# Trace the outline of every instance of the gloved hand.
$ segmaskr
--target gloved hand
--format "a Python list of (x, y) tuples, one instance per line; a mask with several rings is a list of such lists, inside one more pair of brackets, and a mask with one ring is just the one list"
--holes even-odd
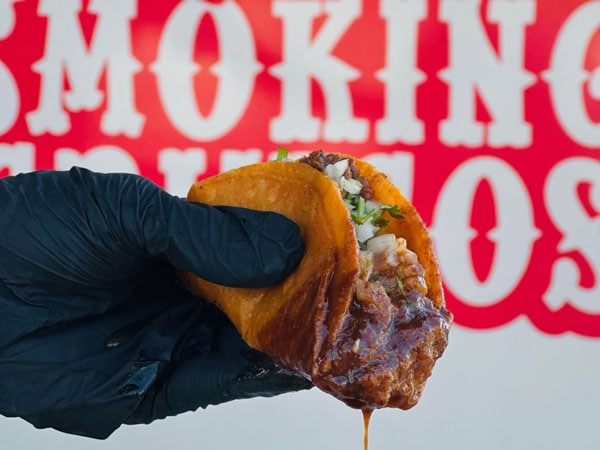
[(66, 432), (104, 439), (123, 423), (147, 423), (156, 419), (234, 399), (262, 395), (267, 396), (311, 387), (311, 383), (274, 365), (266, 356), (249, 348), (225, 316), (216, 307), (187, 293), (176, 281), (175, 269), (185, 269), (213, 282), (231, 286), (257, 287), (279, 282), (291, 273), (301, 258), (304, 249), (296, 225), (280, 215), (229, 207), (212, 207), (173, 197), (146, 179), (131, 174), (98, 174), (77, 167), (68, 172), (44, 171), (0, 179), (0, 414), (21, 417), (38, 427), (52, 427)]

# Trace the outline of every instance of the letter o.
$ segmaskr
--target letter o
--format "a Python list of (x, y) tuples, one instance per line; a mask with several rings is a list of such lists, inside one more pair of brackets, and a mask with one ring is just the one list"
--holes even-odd
[[(517, 172), (507, 163), (499, 158), (483, 156), (467, 161), (457, 168), (444, 185), (435, 211), (431, 233), (435, 240), (441, 268), (447, 288), (459, 298), (474, 306), (490, 306), (501, 301), (509, 295), (519, 283), (529, 264), (533, 244), (540, 232), (534, 227), (533, 210), (526, 187)], [(473, 210), (474, 196), (478, 186), (483, 180), (487, 180), (491, 187), (497, 221), (496, 227), (486, 236), (495, 243), (495, 250), (489, 274), (486, 280), (479, 281), (474, 271), (470, 243), (477, 233), (471, 226), (470, 221)]]

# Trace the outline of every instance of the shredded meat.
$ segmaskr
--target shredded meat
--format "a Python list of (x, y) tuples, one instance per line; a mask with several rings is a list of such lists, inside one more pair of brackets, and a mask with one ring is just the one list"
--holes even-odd
[(426, 295), (427, 291), (423, 276), (424, 272), (414, 253), (407, 249), (404, 240), (399, 237), (395, 244), (376, 254), (361, 251), (361, 274), (355, 285), (355, 298), (349, 313), (344, 319), (344, 324), (336, 345), (331, 354), (333, 363), (327, 381), (343, 394), (343, 400), (351, 406), (362, 408), (383, 404), (408, 409), (418, 402), (435, 362), (445, 350), (452, 316), (445, 308), (438, 309)]
[(299, 162), (309, 165), (318, 170), (322, 172), (324, 171), (326, 166), (330, 164), (333, 164), (341, 160), (340, 156), (336, 154), (326, 154), (323, 150), (318, 150), (312, 152), (308, 155), (300, 159)]
[(415, 290), (422, 295), (427, 295), (428, 289), (424, 278), (425, 272), (419, 262), (416, 254), (407, 248), (406, 241), (402, 238), (396, 238), (396, 246), (389, 246), (382, 251), (376, 254), (369, 252), (362, 252), (364, 255), (362, 259), (371, 258), (372, 264), (371, 274), (368, 280), (380, 283), (392, 297), (397, 300), (410, 291)]
[[(365, 251), (360, 252), (361, 272), (354, 287), (354, 299), (349, 311), (344, 318), (341, 329), (328, 353), (328, 361), (318, 381), (350, 406), (369, 409), (383, 405), (408, 409), (417, 403), (435, 363), (446, 348), (452, 315), (445, 307), (437, 308), (432, 300), (427, 297), (427, 287), (424, 276), (425, 272), (415, 253), (408, 249), (404, 238), (396, 238), (395, 242), (376, 253)], [(300, 160), (322, 171), (329, 165), (341, 160), (337, 155), (330, 155), (319, 150)], [(358, 173), (351, 158), (347, 175), (362, 181), (363, 191), (370, 193), (370, 186)]]
[[(312, 167), (322, 172), (324, 171), (326, 166), (338, 162), (344, 158), (342, 156), (333, 153), (329, 154), (321, 150), (317, 150), (312, 152), (308, 155), (300, 159), (299, 162), (310, 165)], [(366, 200), (372, 199), (372, 190), (368, 180), (360, 175), (353, 159), (349, 158), (349, 164), (347, 169), (343, 176), (348, 179), (352, 178), (357, 180), (362, 184), (362, 188), (359, 194), (361, 196)]]

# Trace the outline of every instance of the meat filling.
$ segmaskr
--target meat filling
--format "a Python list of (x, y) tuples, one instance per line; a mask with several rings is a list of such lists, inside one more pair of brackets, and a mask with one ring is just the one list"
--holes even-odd
[[(443, 307), (438, 309), (427, 295), (428, 290), (424, 276), (425, 272), (415, 253), (408, 249), (405, 239), (389, 234), (384, 234), (385, 224), (381, 226), (374, 225), (373, 235), (361, 243), (360, 262), (360, 274), (354, 287), (354, 298), (349, 312), (344, 318), (340, 334), (335, 340), (319, 383), (338, 393), (338, 397), (352, 407), (370, 409), (383, 405), (407, 409), (415, 405), (419, 399), (435, 362), (442, 354), (446, 347), (452, 314)], [(361, 177), (351, 158), (342, 176), (360, 182), (360, 191), (356, 194), (350, 194), (341, 187), (343, 196), (357, 195), (366, 200), (372, 200), (372, 192), (367, 180)], [(319, 151), (312, 153), (300, 161), (327, 173), (327, 167), (340, 162), (341, 157)]]
[[(307, 164), (320, 171), (325, 173), (325, 168), (330, 165), (333, 165), (343, 160), (344, 158), (337, 154), (328, 154), (320, 150), (311, 153), (305, 157), (301, 158), (299, 162)], [(346, 179), (353, 179), (358, 181), (362, 184), (362, 188), (358, 194), (366, 200), (370, 200), (372, 197), (372, 191), (369, 185), (368, 180), (360, 176), (359, 171), (355, 164), (353, 159), (349, 158), (348, 161), (348, 167), (343, 173), (343, 177)]]

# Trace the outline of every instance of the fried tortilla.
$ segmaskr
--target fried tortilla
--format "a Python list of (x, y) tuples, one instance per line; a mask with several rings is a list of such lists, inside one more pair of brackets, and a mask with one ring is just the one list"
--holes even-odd
[[(281, 366), (306, 376), (319, 388), (355, 408), (366, 410), (386, 407), (409, 408), (417, 403), (435, 362), (446, 348), (452, 315), (445, 307), (441, 279), (432, 242), (425, 226), (418, 213), (386, 176), (364, 161), (318, 151), (299, 161), (276, 161), (251, 165), (216, 175), (193, 185), (188, 194), (188, 201), (280, 212), (298, 224), (305, 243), (305, 254), (295, 272), (279, 285), (256, 289), (223, 287), (206, 281), (189, 273), (183, 273), (180, 278), (191, 292), (216, 303), (226, 314), (250, 346), (267, 354)], [(365, 227), (369, 228), (370, 235), (363, 237)]]

